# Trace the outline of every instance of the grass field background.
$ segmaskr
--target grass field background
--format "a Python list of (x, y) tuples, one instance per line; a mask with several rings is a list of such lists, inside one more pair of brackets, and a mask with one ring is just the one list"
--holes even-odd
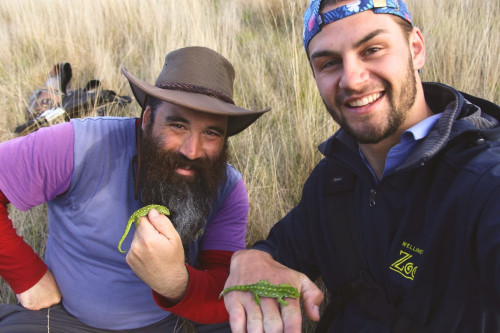
[[(333, 133), (336, 127), (325, 111), (312, 78), (301, 40), (302, 14), (307, 4), (306, 0), (185, 0), (181, 1), (167, 0), (1, 0), (0, 5), (0, 127), (0, 142), (14, 138), (13, 128), (26, 121), (25, 110), (31, 93), (42, 86), (51, 67), (57, 62), (70, 62), (73, 68), (72, 88), (76, 88), (95, 78), (101, 80), (103, 89), (111, 89), (122, 95), (132, 95), (127, 82), (119, 70), (123, 64), (132, 74), (149, 82), (154, 82), (168, 52), (177, 48), (193, 45), (207, 46), (220, 52), (232, 62), (236, 70), (235, 104), (254, 109), (272, 106), (272, 111), (262, 117), (246, 131), (230, 140), (231, 161), (242, 173), (248, 188), (250, 207), (247, 241), (248, 245), (266, 236), (270, 227), (298, 202), (303, 183), (321, 156), (315, 147)], [(500, 103), (499, 65), (500, 43), (499, 39), (500, 5), (498, 1), (450, 0), (408, 0), (415, 24), (421, 28), (426, 39), (428, 61), (421, 74), (424, 81), (440, 81), (467, 92)], [(42, 205), (24, 213), (10, 207), (10, 214), (19, 233), (43, 256), (46, 236), (46, 207)], [(139, 109), (135, 102), (123, 110), (109, 110), (112, 115), (139, 116)], [(8, 286), (0, 280), (0, 302), (15, 302), (15, 298)]]

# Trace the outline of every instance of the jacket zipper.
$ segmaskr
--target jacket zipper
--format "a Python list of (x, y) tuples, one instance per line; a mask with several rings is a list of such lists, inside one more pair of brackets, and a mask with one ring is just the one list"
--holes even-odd
[(370, 207), (374, 207), (376, 203), (375, 196), (376, 198), (376, 191), (373, 189), (371, 189), (370, 192), (369, 205)]

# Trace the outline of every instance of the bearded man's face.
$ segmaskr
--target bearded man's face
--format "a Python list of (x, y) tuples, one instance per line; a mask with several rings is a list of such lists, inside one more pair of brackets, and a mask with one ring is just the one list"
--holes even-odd
[(140, 170), (139, 179), (141, 199), (144, 205), (159, 204), (168, 207), (171, 213), (170, 218), (181, 238), (186, 250), (191, 241), (195, 239), (203, 229), (213, 200), (217, 193), (219, 186), (226, 176), (227, 153), (227, 142), (224, 131), (227, 123), (227, 117), (222, 117), (222, 122), (211, 116), (207, 118), (204, 114), (168, 103), (162, 103), (156, 110), (153, 123), (151, 115), (143, 124), (144, 134), (140, 144)]

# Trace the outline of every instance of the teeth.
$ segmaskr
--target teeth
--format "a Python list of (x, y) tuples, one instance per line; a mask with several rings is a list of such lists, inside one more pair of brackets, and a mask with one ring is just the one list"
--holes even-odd
[(382, 95), (381, 93), (377, 93), (370, 96), (365, 97), (361, 99), (348, 103), (349, 106), (354, 107), (359, 107), (364, 106), (373, 102), (378, 99)]

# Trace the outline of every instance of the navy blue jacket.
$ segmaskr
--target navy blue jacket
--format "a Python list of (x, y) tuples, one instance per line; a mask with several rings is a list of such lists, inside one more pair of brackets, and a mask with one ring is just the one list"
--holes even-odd
[[(500, 107), (484, 100), (461, 93), (445, 85), (434, 83), (423, 83), (427, 103), (435, 113), (442, 112), (442, 116), (428, 135), (396, 170), (376, 184), (372, 175), (360, 158), (357, 145), (351, 136), (341, 129), (319, 147), (325, 156), (313, 171), (304, 186), (300, 203), (272, 228), (267, 240), (256, 243), (255, 248), (268, 252), (278, 261), (307, 275), (313, 280), (321, 277), (330, 292), (354, 278), (342, 268), (345, 264), (332, 246), (332, 219), (341, 224), (354, 223), (357, 229), (357, 236), (371, 276), (380, 285), (387, 300), (408, 317), (431, 332), (500, 332), (500, 145)], [(389, 326), (371, 317), (359, 307), (356, 301), (351, 301), (335, 319), (331, 330), (337, 332), (390, 332)], [(342, 167), (333, 174), (326, 173), (329, 162)], [(332, 207), (338, 214), (328, 215)]]

